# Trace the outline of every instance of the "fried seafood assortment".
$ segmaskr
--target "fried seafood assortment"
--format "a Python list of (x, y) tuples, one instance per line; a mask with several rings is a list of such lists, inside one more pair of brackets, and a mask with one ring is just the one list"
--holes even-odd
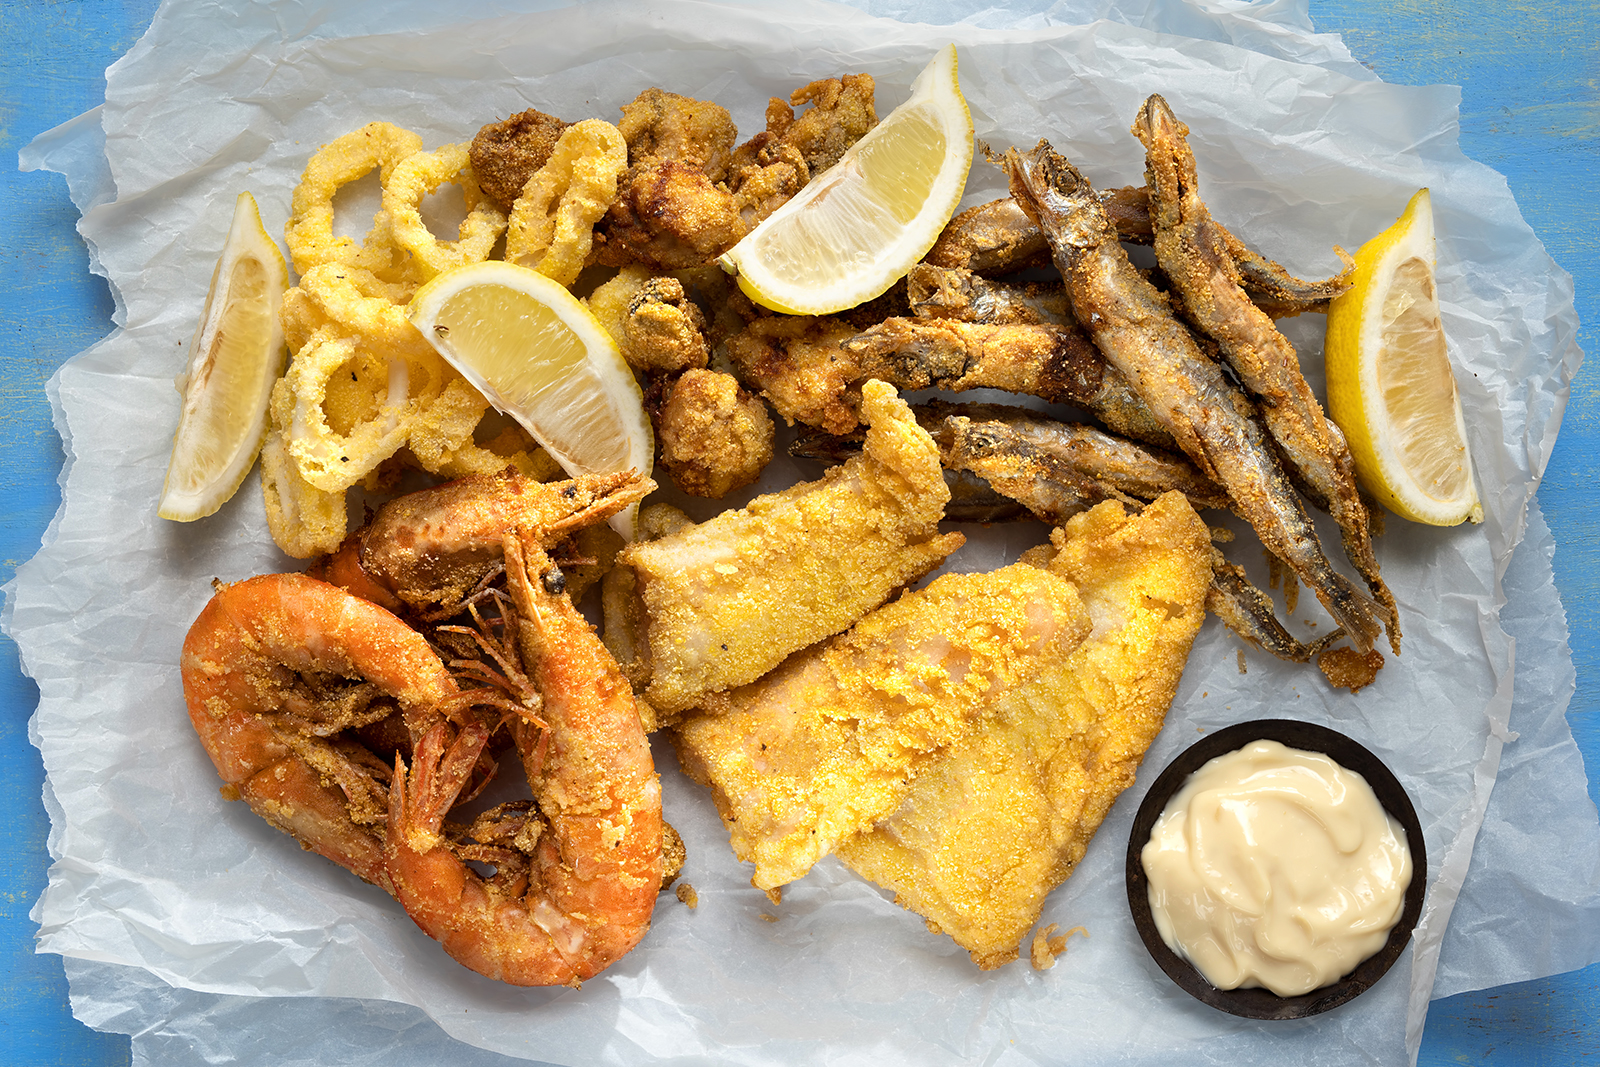
[[(526, 111), (429, 152), (415, 134), (377, 121), (321, 147), (308, 163), (285, 234), (299, 279), (281, 316), (293, 357), (272, 397), (261, 479), (272, 536), (311, 570), (220, 585), (185, 641), (182, 669), (190, 716), (232, 799), (394, 897), (421, 928), (468, 968), (517, 985), (580, 984), (637, 944), (683, 852), (662, 814), (647, 732), (663, 730), (686, 772), (708, 788), (755, 885), (773, 896), (830, 852), (957, 941), (983, 969), (1015, 959), (1049, 892), (1068, 876), (1159, 730), (1205, 612), (1279, 658), (1304, 663), (1343, 637), (1371, 676), (1380, 632), (1399, 653), (1396, 605), (1381, 579), (1345, 441), (1311, 393), (1273, 317), (1323, 309), (1347, 280), (1302, 281), (1242, 244), (1200, 202), (1186, 129), (1155, 95), (1133, 125), (1148, 152), (1146, 185), (1099, 192), (1047, 144), (1002, 156), (1012, 195), (959, 214), (902, 284), (865, 306), (827, 317), (785, 316), (755, 306), (713, 262), (876, 124), (870, 76), (846, 74), (768, 102), (766, 128), (742, 144), (723, 106), (647, 88), (612, 123)], [(555, 482), (556, 464), (442, 360), (406, 317), (406, 303), (433, 276), (497, 254), (577, 289), (639, 379), (666, 471), (685, 494), (715, 499), (755, 482), (772, 456), (776, 416), (804, 428), (793, 451), (833, 464), (825, 474), (696, 523), (668, 505), (645, 507), (630, 545), (599, 525), (655, 488), (641, 471)], [(1323, 602), (1339, 629), (1307, 644), (1281, 625), (1271, 599), (1218, 551), (1196, 509), (1231, 510)], [(938, 524), (1028, 516), (1054, 526), (1051, 542), (994, 573), (945, 575), (908, 592), (965, 541)], [(1077, 409), (1098, 426), (999, 404), (907, 403), (899, 391), (1001, 389)], [(332, 200), (341, 188), (376, 170), (383, 199), (363, 239), (335, 235)], [(346, 491), (390, 491), (406, 467), (456, 481), (391, 500), (347, 537)], [(447, 183), (459, 188), (465, 215), (453, 240), (437, 238), (422, 220), (422, 200)], [(1364, 590), (1333, 569), (1300, 495), (1331, 512)], [(528, 797), (487, 808), (479, 799), (509, 757), (522, 766)], [(604, 644), (572, 604), (597, 581)], [(1122, 243), (1152, 245), (1158, 266), (1136, 269)]]

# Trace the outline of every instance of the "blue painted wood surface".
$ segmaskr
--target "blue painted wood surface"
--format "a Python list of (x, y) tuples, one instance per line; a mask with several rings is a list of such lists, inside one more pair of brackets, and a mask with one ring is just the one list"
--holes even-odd
[[(149, 24), (157, 0), (8, 0), (0, 5), (0, 385), (0, 582), (35, 551), (57, 505), (61, 447), (52, 425), (43, 385), (61, 363), (111, 330), (112, 302), (103, 281), (88, 274), (85, 250), (74, 229), (77, 216), (59, 176), (15, 172), (16, 152), (35, 135), (101, 102), (104, 68), (129, 48)], [(1355, 55), (1387, 81), (1408, 84), (1452, 83), (1463, 86), (1461, 145), (1469, 156), (1504, 173), (1527, 219), (1557, 262), (1575, 276), (1583, 350), (1600, 354), (1600, 178), (1600, 0), (1556, 4), (1534, 0), (1311, 0), (1317, 30), (1342, 34)], [(0, 1064), (122, 1064), (131, 1060), (127, 1037), (94, 1033), (71, 1017), (60, 959), (34, 954), (30, 911), (45, 881), (48, 822), (41, 800), (42, 768), (25, 731), (38, 691), (20, 672), (15, 645), (0, 640), (0, 839), (0, 1017)], [(1593, 457), (1600, 442), (1600, 388), (1587, 370), (1579, 377), (1539, 500), (1558, 543), (1554, 570), (1571, 626), (1579, 689), (1568, 715), (1589, 766), (1590, 795), (1600, 799), (1600, 547), (1600, 482)], [(1448, 998), (1432, 1005), (1420, 1063), (1518, 1065), (1600, 1062), (1600, 964), (1572, 974)]]

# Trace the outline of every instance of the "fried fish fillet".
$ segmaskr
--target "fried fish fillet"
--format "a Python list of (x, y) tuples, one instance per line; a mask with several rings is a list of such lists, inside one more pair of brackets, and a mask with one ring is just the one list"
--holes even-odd
[(638, 643), (648, 653), (649, 685), (644, 695), (666, 722), (711, 694), (754, 681), (798, 650), (847, 629), (902, 586), (928, 573), (965, 541), (961, 534), (940, 535), (936, 528), (949, 498), (936, 445), (892, 387), (873, 381), (863, 386), (863, 413), (869, 425), (863, 453), (814, 482), (799, 484), (655, 541), (632, 544), (617, 559), (632, 569), (642, 609), (643, 632)]
[(846, 634), (790, 656), (779, 668), (752, 685), (708, 698), (697, 715), (679, 724), (673, 736), (685, 773), (710, 786), (738, 858), (756, 864), (752, 884), (768, 891), (802, 876), (842, 838), (867, 829), (901, 805), (922, 764), (975, 729), (994, 704), (1029, 684), (1040, 670), (1060, 661), (1088, 635), (1091, 623), (1072, 584), (1053, 573), (1020, 563), (988, 574), (950, 574), (871, 613)]
[(876, 826), (840, 842), (835, 851), (854, 871), (896, 893), (896, 900), (967, 949), (980, 969), (997, 967), (1016, 958), (1021, 940), (1040, 915), (1045, 896), (1071, 874), (1116, 797), (1133, 781), (1136, 767), (1160, 730), (1203, 616), (1211, 569), (1207, 528), (1180, 494), (1173, 491), (1133, 516), (1112, 500), (1074, 517), (1053, 535), (1057, 550), (1047, 570), (1075, 584), (1095, 629), (1071, 654), (1052, 660), (1029, 681), (998, 696), (975, 728), (923, 764), (902, 803)]

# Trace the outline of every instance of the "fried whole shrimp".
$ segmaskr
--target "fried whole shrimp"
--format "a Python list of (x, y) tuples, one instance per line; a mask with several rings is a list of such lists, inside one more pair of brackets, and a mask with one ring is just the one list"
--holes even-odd
[(369, 882), (390, 889), (383, 856), (390, 755), (378, 756), (354, 735), (388, 724), (392, 732), (418, 737), (426, 728), (435, 706), (456, 694), (458, 686), (424, 638), (387, 610), (326, 583), (299, 574), (271, 574), (220, 587), (189, 630), (182, 649), (181, 674), (190, 719), (222, 779), (224, 796), (243, 800), (266, 821)]
[(547, 546), (583, 527), (608, 518), (651, 492), (656, 484), (634, 472), (587, 476), (571, 481), (541, 484), (509, 468), (494, 475), (476, 475), (397, 498), (382, 506), (371, 521), (311, 569), (313, 574), (351, 592), (398, 611), (406, 606), (421, 612), (454, 605), (501, 562), (503, 532), (520, 527), (537, 529)]
[(588, 624), (559, 590), (562, 577), (535, 540), (511, 534), (503, 544), (522, 662), (543, 697), (541, 711), (549, 736), (524, 720), (513, 721), (512, 732), (540, 813), (517, 832), (505, 861), (516, 876), (484, 879), (441, 836), (442, 820), (464, 784), (489, 734), (483, 726), (469, 725), (446, 748), (447, 726), (440, 722), (420, 741), (410, 773), (400, 762), (391, 788), (384, 864), (395, 894), (416, 924), (460, 963), (489, 977), (519, 985), (578, 985), (630, 951), (647, 931), (662, 876), (661, 789), (629, 683)]

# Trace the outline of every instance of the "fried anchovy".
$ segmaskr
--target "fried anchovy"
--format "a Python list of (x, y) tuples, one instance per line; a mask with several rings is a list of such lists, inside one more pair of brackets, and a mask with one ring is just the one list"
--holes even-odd
[[(1043, 234), (1013, 198), (1007, 197), (971, 208), (951, 219), (925, 261), (939, 267), (968, 269), (981, 274), (1007, 274), (1043, 264), (1048, 246)], [(1232, 233), (1219, 227), (1240, 275), (1243, 287), (1263, 310), (1278, 319), (1312, 311), (1325, 311), (1330, 300), (1350, 288), (1353, 260), (1341, 249), (1334, 249), (1346, 265), (1344, 270), (1328, 279), (1308, 281), (1297, 278), (1279, 264), (1250, 249)], [(1121, 242), (1149, 245), (1154, 239), (1147, 187), (1126, 187), (1096, 193)]]
[[(997, 492), (981, 478), (969, 472), (944, 467), (944, 479), (952, 495), (945, 508), (945, 518), (952, 521), (986, 523), (1013, 521), (1031, 516), (1022, 504)], [(816, 428), (809, 428), (800, 433), (788, 446), (790, 456), (831, 465), (839, 464), (862, 450), (863, 434), (859, 431), (843, 435), (835, 435)]]
[[(1183, 491), (1195, 508), (1228, 508), (1227, 495), (1184, 458), (1113, 437), (1091, 427), (1058, 422), (1012, 406), (934, 402), (912, 406), (919, 422), (938, 443), (952, 493), (945, 517), (955, 521), (996, 522), (1031, 516), (1055, 525), (1105, 500), (1115, 499), (1138, 508), (1169, 490)], [(1243, 571), (1213, 550), (1213, 579), (1206, 607), (1246, 641), (1281, 659), (1304, 663), (1343, 632), (1338, 629), (1309, 646), (1293, 637), (1276, 618), (1270, 596), (1249, 582)], [(790, 453), (827, 462), (840, 462), (861, 448), (858, 435), (847, 437), (814, 434), (799, 438)]]
[(1199, 195), (1195, 159), (1185, 140), (1189, 129), (1176, 118), (1161, 95), (1152, 95), (1146, 100), (1132, 129), (1147, 149), (1147, 175), (1157, 259), (1184, 304), (1190, 319), (1213, 340), (1245, 389), (1257, 399), (1263, 422), (1292, 470), (1328, 508), (1340, 528), (1346, 554), (1383, 610), (1390, 644), (1398, 656), (1400, 640), (1395, 600), (1382, 580), (1370, 538), (1368, 514), (1357, 487), (1353, 460), (1342, 434), (1327, 417), (1302, 374), (1295, 350), (1269, 317), (1248, 299), (1221, 227), (1213, 219)]
[[(940, 447), (942, 463), (982, 476), (992, 488), (1023, 503), (1034, 516), (1054, 525), (1106, 499), (1133, 500), (1138, 507), (1171, 490), (1183, 491), (1195, 508), (1229, 508), (1228, 496), (1186, 460), (1107, 435), (1093, 428), (1033, 417), (1018, 409), (989, 405), (929, 405), (917, 414)], [(1207, 595), (1207, 608), (1246, 641), (1282, 660), (1305, 663), (1344, 632), (1339, 629), (1308, 645), (1293, 637), (1277, 619), (1271, 596), (1249, 582), (1243, 570), (1212, 549), (1213, 580)]]
[(889, 319), (845, 341), (842, 346), (854, 361), (859, 378), (879, 378), (903, 390), (935, 388), (955, 392), (978, 388), (997, 388), (1082, 408), (1123, 436), (1171, 447), (1171, 438), (1122, 374), (1109, 365), (1085, 333), (1073, 325), (994, 325), (945, 319), (915, 319), (898, 317)]
[(1280, 659), (1301, 663), (1306, 663), (1345, 633), (1339, 628), (1308, 644), (1300, 641), (1288, 632), (1276, 618), (1270, 596), (1249, 582), (1242, 568), (1229, 562), (1213, 548), (1213, 579), (1207, 593), (1206, 608), (1243, 639)]
[(1232, 504), (1225, 491), (1182, 456), (1122, 439), (1093, 427), (1046, 418), (1025, 409), (1002, 405), (931, 403), (914, 407), (920, 424), (935, 438), (944, 465), (978, 474), (1003, 494), (1021, 501), (1046, 521), (1060, 523), (1070, 512), (1058, 514), (1059, 504), (1033, 508), (1032, 497), (1021, 490), (1024, 484), (1037, 484), (1050, 499), (1063, 500), (1055, 485), (1071, 487), (1088, 507), (1108, 498), (1146, 503), (1171, 490), (1183, 491), (1195, 508), (1229, 509)]
[(1122, 372), (1200, 470), (1221, 484), (1266, 547), (1294, 570), (1363, 653), (1383, 628), (1378, 607), (1331, 566), (1299, 498), (1290, 487), (1247, 398), (1199, 348), (1163, 298), (1131, 264), (1088, 181), (1043, 140), (1027, 158), (1011, 148), (1004, 158), (1013, 197), (1041, 224), (1071, 296), (1074, 312), (1110, 364)]
[(907, 276), (907, 293), (912, 315), (920, 319), (947, 319), (996, 325), (1022, 324), (1070, 325), (1074, 322), (1063, 285), (1059, 282), (1029, 282), (1019, 283), (991, 281), (967, 269), (938, 267), (927, 263), (913, 265)]

